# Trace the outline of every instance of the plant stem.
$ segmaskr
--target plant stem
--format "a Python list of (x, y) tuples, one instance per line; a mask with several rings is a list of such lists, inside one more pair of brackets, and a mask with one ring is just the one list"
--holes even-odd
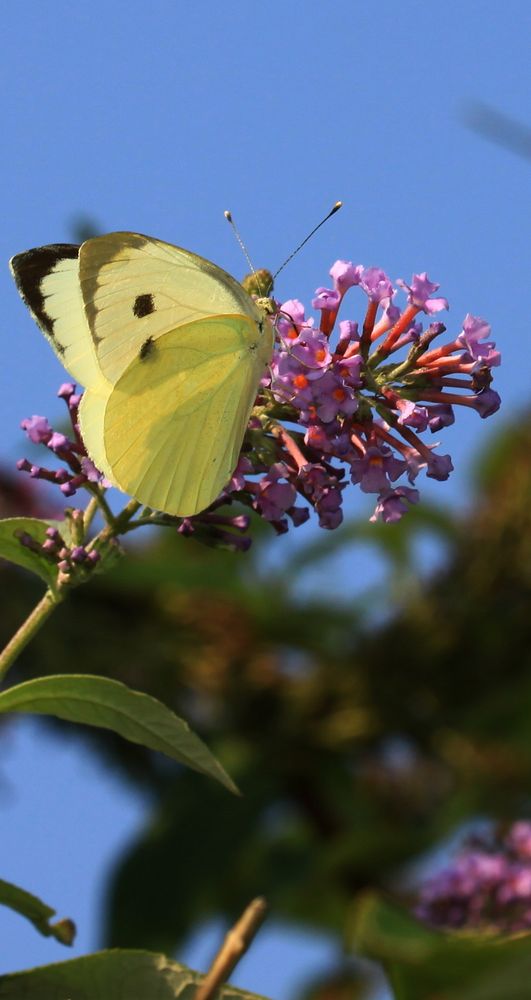
[(98, 501), (98, 497), (92, 496), (85, 510), (84, 515), (84, 521), (83, 525), (85, 533), (87, 532), (98, 509), (99, 504)]
[(11, 665), (42, 626), (63, 598), (47, 590), (42, 598), (0, 654), (0, 679), (4, 678)]
[(123, 527), (128, 524), (142, 506), (140, 502), (132, 498), (116, 518), (117, 533), (120, 533)]
[(98, 488), (95, 494), (98, 504), (108, 525), (113, 528), (115, 524), (115, 517), (104, 496), (104, 492), (102, 489)]
[(257, 897), (248, 906), (237, 922), (229, 931), (209, 970), (202, 983), (197, 989), (194, 1000), (213, 1000), (218, 990), (227, 980), (237, 963), (249, 947), (266, 915), (267, 906), (264, 897)]

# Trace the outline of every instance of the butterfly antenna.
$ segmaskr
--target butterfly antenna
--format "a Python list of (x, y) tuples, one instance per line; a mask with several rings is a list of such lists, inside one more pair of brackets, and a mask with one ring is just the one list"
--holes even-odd
[(223, 213), (226, 219), (232, 227), (234, 234), (245, 257), (250, 270), (253, 274), (257, 272), (253, 265), (246, 247), (242, 239), (236, 226), (230, 211), (227, 210)]
[(273, 281), (277, 276), (310, 239), (324, 223), (342, 207), (342, 201), (337, 201), (329, 212), (319, 223), (294, 250), (286, 259), (278, 269), (273, 276)]

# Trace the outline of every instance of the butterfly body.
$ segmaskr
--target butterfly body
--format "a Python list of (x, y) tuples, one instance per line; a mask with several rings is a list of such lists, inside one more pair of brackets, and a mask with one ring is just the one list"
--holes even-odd
[(113, 484), (152, 508), (188, 517), (206, 508), (218, 496), (234, 470), (258, 387), (272, 354), (273, 332), (269, 319), (237, 281), (209, 261), (181, 248), (135, 233), (114, 233), (86, 241), (81, 247), (60, 243), (14, 256), (11, 266), (20, 294), (66, 369), (85, 389), (80, 408), (81, 433), (91, 459)]

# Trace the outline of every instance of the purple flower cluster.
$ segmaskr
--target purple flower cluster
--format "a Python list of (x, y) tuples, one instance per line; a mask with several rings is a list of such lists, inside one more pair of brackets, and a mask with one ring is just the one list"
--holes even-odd
[(78, 411), (81, 396), (76, 393), (76, 387), (71, 383), (64, 383), (56, 394), (66, 402), (72, 427), (73, 439), (53, 430), (46, 417), (36, 415), (22, 420), (21, 426), (32, 443), (46, 446), (50, 452), (65, 464), (59, 469), (51, 469), (31, 463), (25, 457), (17, 462), (18, 471), (27, 472), (33, 478), (47, 481), (59, 487), (64, 497), (72, 497), (80, 487), (85, 486), (89, 483), (100, 483), (107, 486), (101, 474), (88, 456), (79, 432)]
[[(489, 339), (490, 328), (485, 321), (468, 313), (458, 336), (436, 349), (431, 343), (445, 331), (443, 323), (431, 322), (425, 330), (417, 315), (423, 313), (429, 317), (448, 306), (446, 299), (431, 297), (438, 287), (424, 274), (414, 275), (410, 286), (399, 280), (396, 284), (407, 293), (407, 302), (402, 311), (395, 302), (396, 292), (384, 271), (338, 260), (330, 270), (334, 288), (318, 288), (312, 306), (321, 313), (318, 328), (297, 299), (279, 305), (276, 321), (277, 343), (266, 391), (273, 400), (272, 415), (278, 414), (284, 429), (278, 435), (284, 450), (279, 456), (282, 474), (275, 477), (275, 488), (269, 478), (268, 501), (277, 500), (278, 511), (290, 511), (288, 504), (297, 492), (315, 507), (321, 527), (334, 528), (341, 522), (341, 498), (348, 478), (364, 492), (377, 494), (377, 504), (371, 520), (397, 521), (420, 497), (413, 485), (422, 468), (431, 479), (446, 480), (453, 468), (450, 456), (438, 454), (418, 436), (427, 430), (434, 434), (453, 422), (455, 405), (473, 407), (483, 418), (495, 412), (501, 403), (498, 394), (490, 389), (491, 368), (500, 364), (500, 356)], [(335, 323), (346, 292), (356, 286), (368, 299), (362, 326), (348, 318)], [(285, 424), (297, 425), (297, 430), (288, 432)], [(286, 485), (292, 486), (293, 495), (286, 494)]]
[[(73, 573), (82, 569), (83, 573), (92, 570), (100, 560), (100, 554), (96, 549), (80, 544), (67, 545), (58, 528), (51, 526), (46, 529), (46, 537), (44, 542), (40, 543), (30, 534), (25, 531), (19, 531), (15, 533), (22, 545), (56, 566), (58, 574), (58, 583), (66, 583), (71, 577)], [(81, 534), (83, 527), (84, 515), (82, 510), (74, 509), (69, 512), (69, 519), (73, 527), (79, 526)]]
[(448, 929), (475, 929), (511, 933), (531, 929), (531, 821), (516, 821), (506, 832), (497, 831), (491, 837), (475, 838), (468, 841), (452, 865), (430, 879), (422, 886), (415, 912), (416, 916), (433, 926)]
[[(319, 322), (306, 317), (303, 304), (295, 299), (273, 304), (276, 341), (269, 374), (262, 382), (237, 466), (229, 483), (208, 510), (189, 518), (166, 518), (182, 533), (209, 543), (244, 550), (250, 546), (247, 515), (228, 516), (217, 509), (236, 501), (255, 511), (280, 534), (308, 519), (312, 507), (322, 528), (335, 529), (342, 521), (342, 497), (349, 481), (377, 497), (371, 521), (397, 522), (420, 497), (414, 484), (420, 471), (437, 480), (446, 480), (453, 468), (450, 456), (438, 454), (419, 436), (428, 431), (434, 435), (455, 421), (454, 408), (460, 405), (475, 409), (483, 419), (498, 410), (501, 398), (490, 388), (492, 368), (500, 364), (500, 355), (489, 338), (490, 326), (483, 320), (468, 313), (457, 336), (435, 348), (434, 343), (446, 327), (430, 318), (448, 306), (446, 299), (433, 297), (438, 288), (425, 273), (414, 275), (410, 285), (399, 279), (395, 289), (383, 270), (338, 260), (330, 270), (333, 288), (318, 287), (312, 305), (319, 313)], [(87, 454), (79, 432), (77, 416), (79, 397), (70, 382), (58, 391), (68, 406), (73, 432), (72, 439), (53, 431), (45, 417), (34, 416), (21, 424), (32, 441), (46, 446), (64, 465), (56, 471), (20, 460), (17, 467), (33, 477), (55, 483), (68, 498), (83, 486), (108, 485)], [(346, 294), (355, 287), (367, 298), (362, 324), (346, 317), (336, 322)], [(399, 288), (408, 297), (402, 309), (395, 301)], [(419, 318), (422, 313), (431, 320), (425, 328)]]
[[(334, 288), (317, 288), (312, 305), (320, 314), (319, 323), (305, 315), (304, 304), (294, 299), (275, 304), (276, 343), (268, 377), (264, 379), (237, 468), (219, 500), (210, 508), (236, 500), (255, 510), (280, 533), (288, 531), (289, 520), (296, 526), (309, 519), (309, 507), (297, 505), (300, 499), (311, 505), (322, 528), (335, 529), (342, 521), (342, 494), (350, 481), (378, 498), (371, 520), (396, 521), (420, 498), (414, 484), (421, 469), (436, 480), (446, 480), (453, 468), (450, 455), (440, 455), (419, 437), (425, 430), (434, 434), (453, 423), (455, 405), (468, 406), (485, 418), (499, 409), (500, 397), (490, 388), (492, 368), (500, 364), (500, 355), (488, 337), (491, 329), (485, 321), (468, 313), (456, 338), (436, 348), (431, 345), (445, 330), (443, 323), (431, 321), (425, 330), (418, 314), (430, 316), (449, 307), (446, 299), (432, 297), (439, 287), (424, 273), (412, 277), (411, 286), (400, 280), (396, 284), (408, 297), (402, 310), (395, 302), (397, 291), (383, 270), (338, 260), (330, 270)], [(347, 317), (336, 323), (344, 297), (355, 285), (368, 299), (362, 326)], [(179, 530), (195, 534), (209, 516), (208, 512), (186, 520)], [(223, 530), (243, 530), (235, 518), (225, 518)], [(244, 548), (247, 538), (234, 539), (234, 547)]]

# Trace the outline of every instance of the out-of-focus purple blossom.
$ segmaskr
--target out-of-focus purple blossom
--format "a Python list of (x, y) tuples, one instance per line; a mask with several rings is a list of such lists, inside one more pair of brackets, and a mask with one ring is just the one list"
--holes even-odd
[(505, 837), (505, 840), (510, 850), (514, 851), (521, 859), (529, 859), (531, 865), (531, 821), (521, 820), (514, 823), (509, 830)]
[(494, 829), (491, 834), (468, 839), (451, 865), (425, 881), (420, 890), (415, 912), (420, 919), (432, 926), (447, 929), (486, 930), (502, 933), (514, 933), (531, 929), (531, 821), (516, 821), (509, 829)]

